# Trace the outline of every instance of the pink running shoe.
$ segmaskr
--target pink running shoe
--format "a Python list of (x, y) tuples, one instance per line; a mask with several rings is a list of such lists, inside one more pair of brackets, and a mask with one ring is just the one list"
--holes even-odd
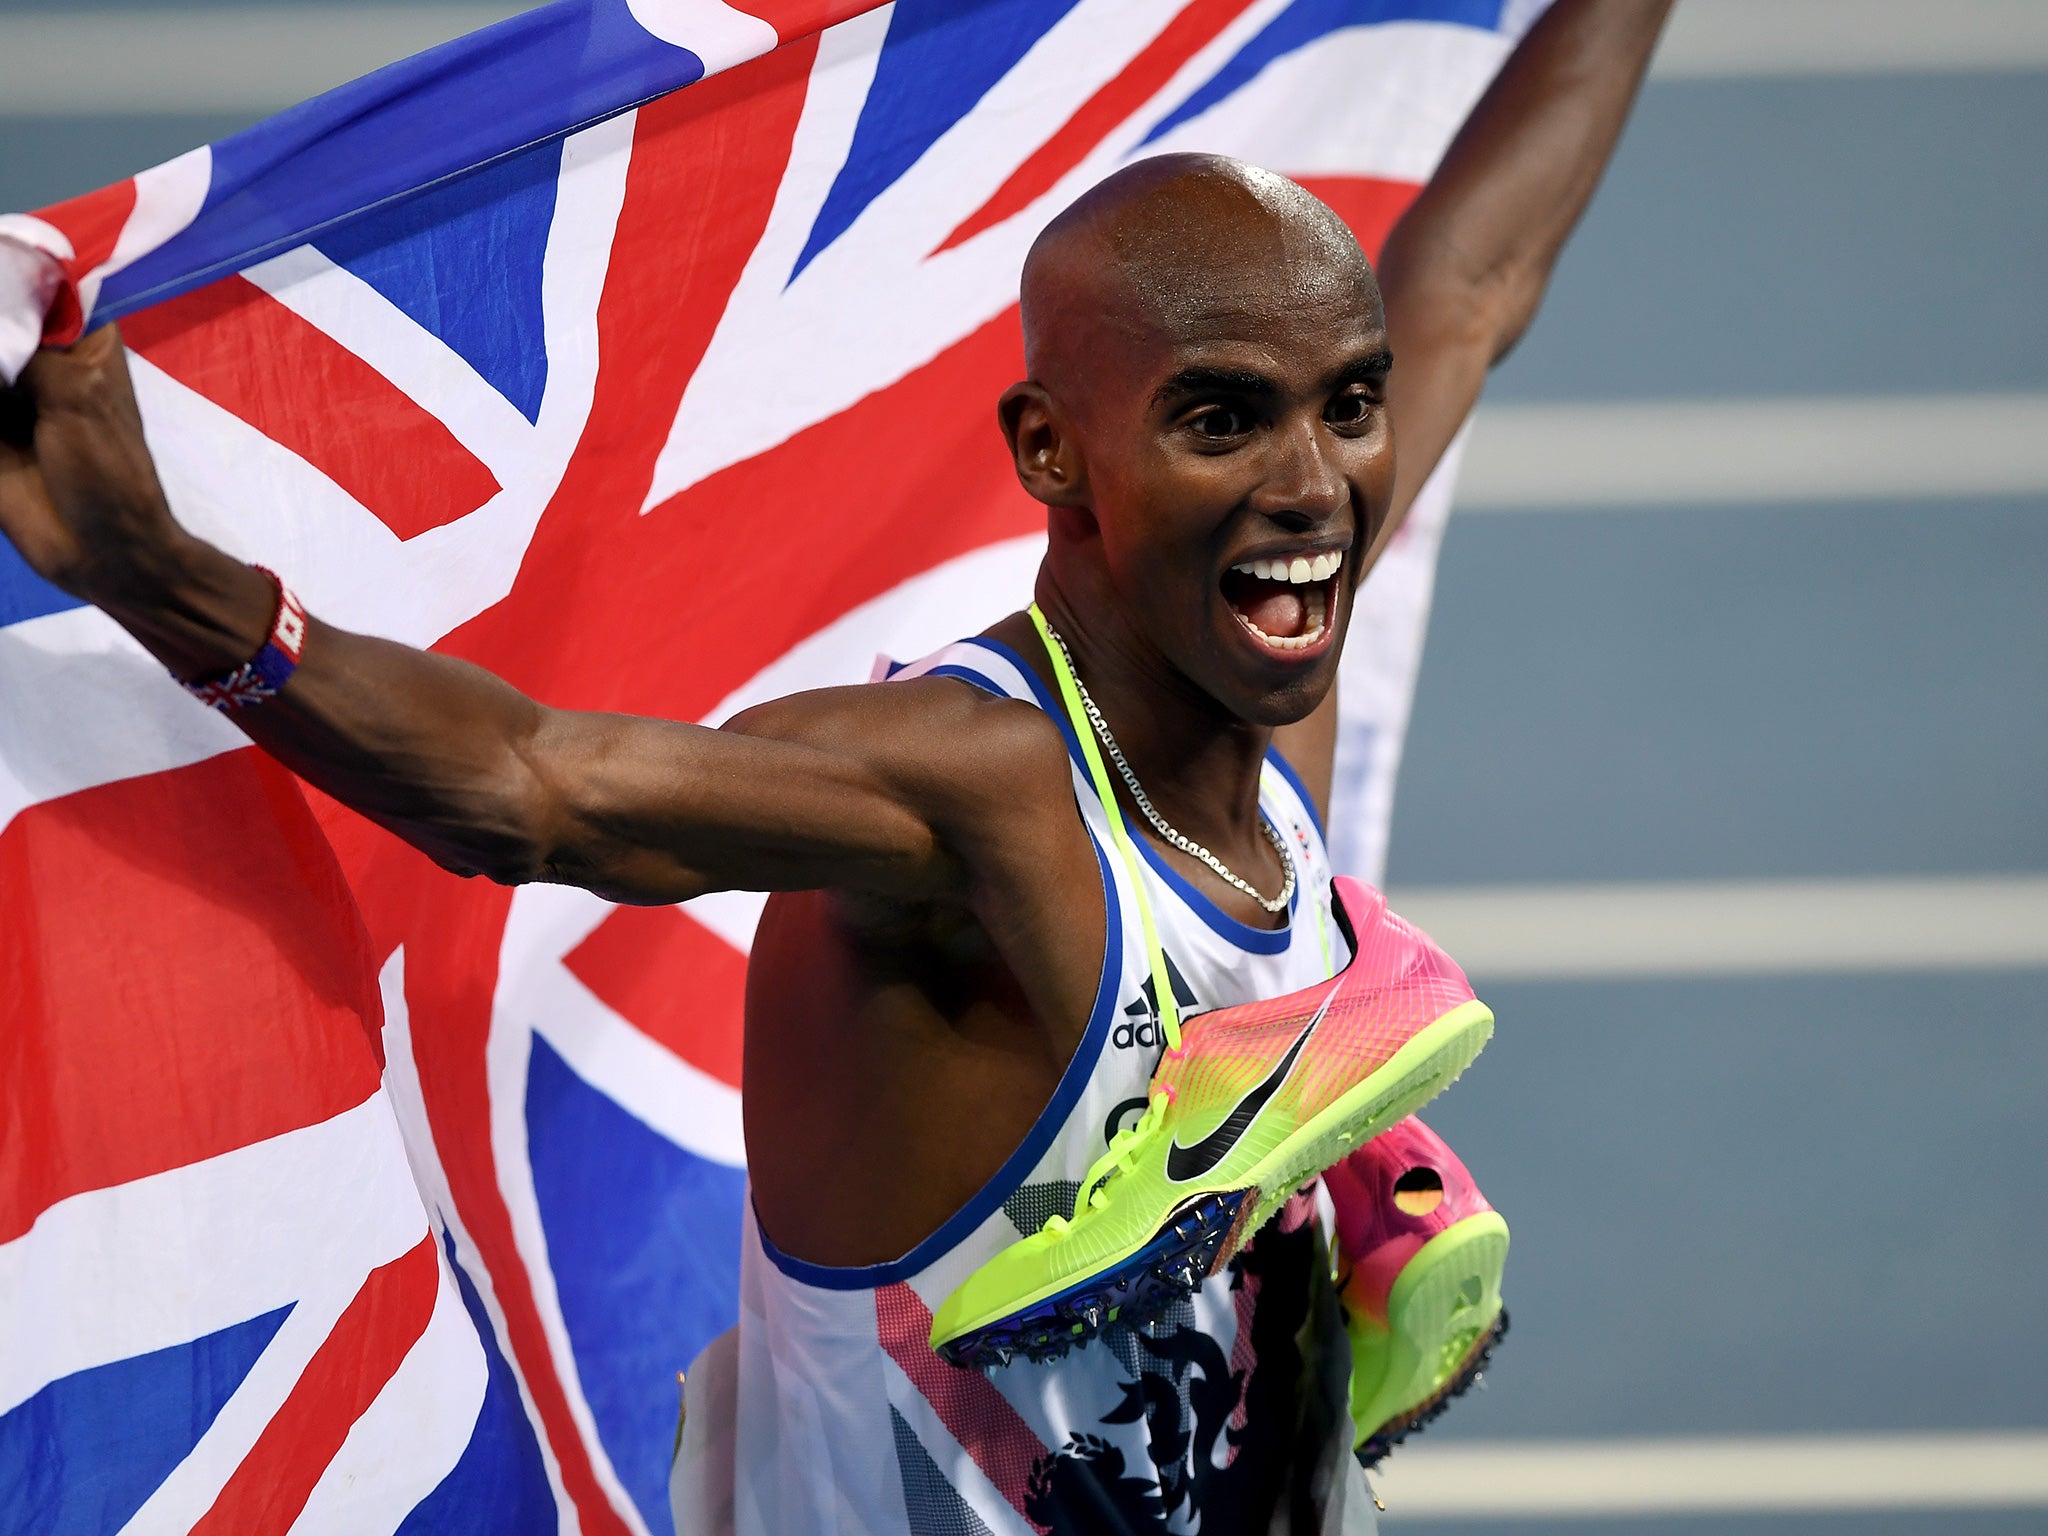
[(1336, 1212), (1340, 1290), (1353, 1350), (1352, 1407), (1357, 1455), (1368, 1468), (1377, 1464), (1396, 1443), (1434, 1418), (1478, 1378), (1508, 1324), (1500, 1288), (1509, 1239), (1507, 1224), (1490, 1206), (1462, 1162), (1442, 1139), (1411, 1115), (1323, 1174)]

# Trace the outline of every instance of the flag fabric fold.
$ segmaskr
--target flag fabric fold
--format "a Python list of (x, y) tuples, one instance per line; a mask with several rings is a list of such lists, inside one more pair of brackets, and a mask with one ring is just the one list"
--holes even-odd
[[(867, 677), (874, 656), (921, 654), (1021, 604), (1043, 542), (1043, 513), (1016, 487), (990, 408), (1022, 368), (1015, 280), (1036, 230), (1091, 182), (1141, 155), (1192, 148), (1236, 154), (1303, 180), (1377, 249), (1535, 8), (1478, 0), (561, 0), (377, 73), (115, 186), (0, 222), (0, 362), (120, 319), (151, 446), (175, 511), (195, 531), (280, 572), (323, 618), (480, 662), (549, 703), (715, 723), (760, 698)], [(0, 1508), (20, 1531), (666, 1531), (677, 1371), (733, 1319), (743, 1191), (739, 1036), (746, 953), (761, 898), (735, 893), (661, 909), (621, 909), (580, 891), (461, 881), (295, 780), (183, 692), (107, 618), (40, 581), (0, 547)], [(1375, 874), (1449, 486), (1444, 472), (1365, 593), (1347, 671), (1335, 846)]]

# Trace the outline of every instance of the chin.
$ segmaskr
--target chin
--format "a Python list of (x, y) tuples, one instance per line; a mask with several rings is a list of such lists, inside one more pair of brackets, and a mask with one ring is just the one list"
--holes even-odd
[(1306, 718), (1325, 701), (1336, 682), (1349, 606), (1345, 604), (1307, 645), (1280, 646), (1247, 625), (1227, 603), (1218, 617), (1221, 671), (1228, 682), (1215, 694), (1234, 715), (1250, 723), (1273, 728), (1294, 724)]
[(1280, 676), (1274, 668), (1259, 668), (1260, 675), (1248, 676), (1242, 667), (1232, 667), (1228, 692), (1219, 691), (1218, 697), (1236, 717), (1254, 725), (1275, 728), (1296, 724), (1310, 715), (1327, 699), (1337, 679), (1340, 648), (1334, 645), (1318, 657), (1288, 665)]
[(1309, 717), (1328, 697), (1337, 676), (1333, 656), (1331, 666), (1316, 669), (1314, 675), (1295, 681), (1282, 689), (1262, 696), (1254, 719), (1256, 723), (1273, 728), (1294, 725)]

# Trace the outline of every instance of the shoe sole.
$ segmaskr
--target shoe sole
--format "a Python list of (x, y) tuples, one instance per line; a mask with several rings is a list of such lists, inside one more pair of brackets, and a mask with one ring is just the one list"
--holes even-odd
[(1376, 1463), (1393, 1445), (1435, 1417), (1478, 1378), (1506, 1326), (1500, 1291), (1509, 1240), (1507, 1224), (1490, 1210), (1464, 1219), (1429, 1240), (1404, 1267), (1389, 1295), (1390, 1364), (1384, 1381), (1359, 1418), (1376, 1426), (1360, 1445), (1357, 1452), (1368, 1467)]
[(1136, 1326), (1156, 1318), (1222, 1268), (1300, 1186), (1428, 1102), (1461, 1074), (1491, 1038), (1494, 1015), (1476, 999), (1446, 1013), (1405, 1042), (1380, 1068), (1335, 1100), (1229, 1187), (1194, 1188), (1144, 1244), (1086, 1276), (936, 1346), (951, 1363), (977, 1369), (1021, 1355), (1036, 1362), (1057, 1359), (1113, 1321)]
[(1110, 1267), (1097, 1270), (1061, 1290), (936, 1346), (937, 1352), (951, 1363), (974, 1370), (1004, 1365), (1019, 1356), (1038, 1363), (1057, 1359), (1113, 1322), (1135, 1325), (1159, 1316), (1198, 1287), (1228, 1234), (1235, 1229), (1246, 1191), (1200, 1195), (1181, 1205), (1144, 1245)]

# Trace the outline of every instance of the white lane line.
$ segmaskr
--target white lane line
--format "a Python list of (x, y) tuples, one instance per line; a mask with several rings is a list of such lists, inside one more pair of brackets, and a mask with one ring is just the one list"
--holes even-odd
[(152, 11), (79, 9), (0, 15), (0, 115), (43, 115), (174, 112), (263, 113), (278, 110), (401, 59), (531, 7), (512, 0), (442, 0), (418, 5), (383, 4), (326, 8), (215, 6)]
[(1856, 398), (1824, 397), (1481, 406), (1456, 492), (1459, 512), (1511, 512), (1842, 499), (1883, 500), (2048, 494), (2048, 393)]
[(2009, 71), (2048, 67), (2048, 7), (2035, 0), (1788, 0), (1687, 0), (1674, 11), (1652, 65), (1652, 77), (1670, 79), (1769, 76)]
[(1480, 982), (1660, 976), (1726, 976), (1947, 970), (1983, 967), (2048, 967), (2048, 876), (1953, 878), (1955, 879), (1648, 883), (1402, 889), (1389, 896), (1394, 909), (1426, 931)]
[(1939, 1432), (1903, 1434), (1652, 1440), (1515, 1441), (1403, 1446), (1373, 1480), (1387, 1508), (1384, 1524), (1391, 1530), (1448, 1519), (1544, 1520), (1595, 1517), (2048, 1507), (2048, 1432)]

